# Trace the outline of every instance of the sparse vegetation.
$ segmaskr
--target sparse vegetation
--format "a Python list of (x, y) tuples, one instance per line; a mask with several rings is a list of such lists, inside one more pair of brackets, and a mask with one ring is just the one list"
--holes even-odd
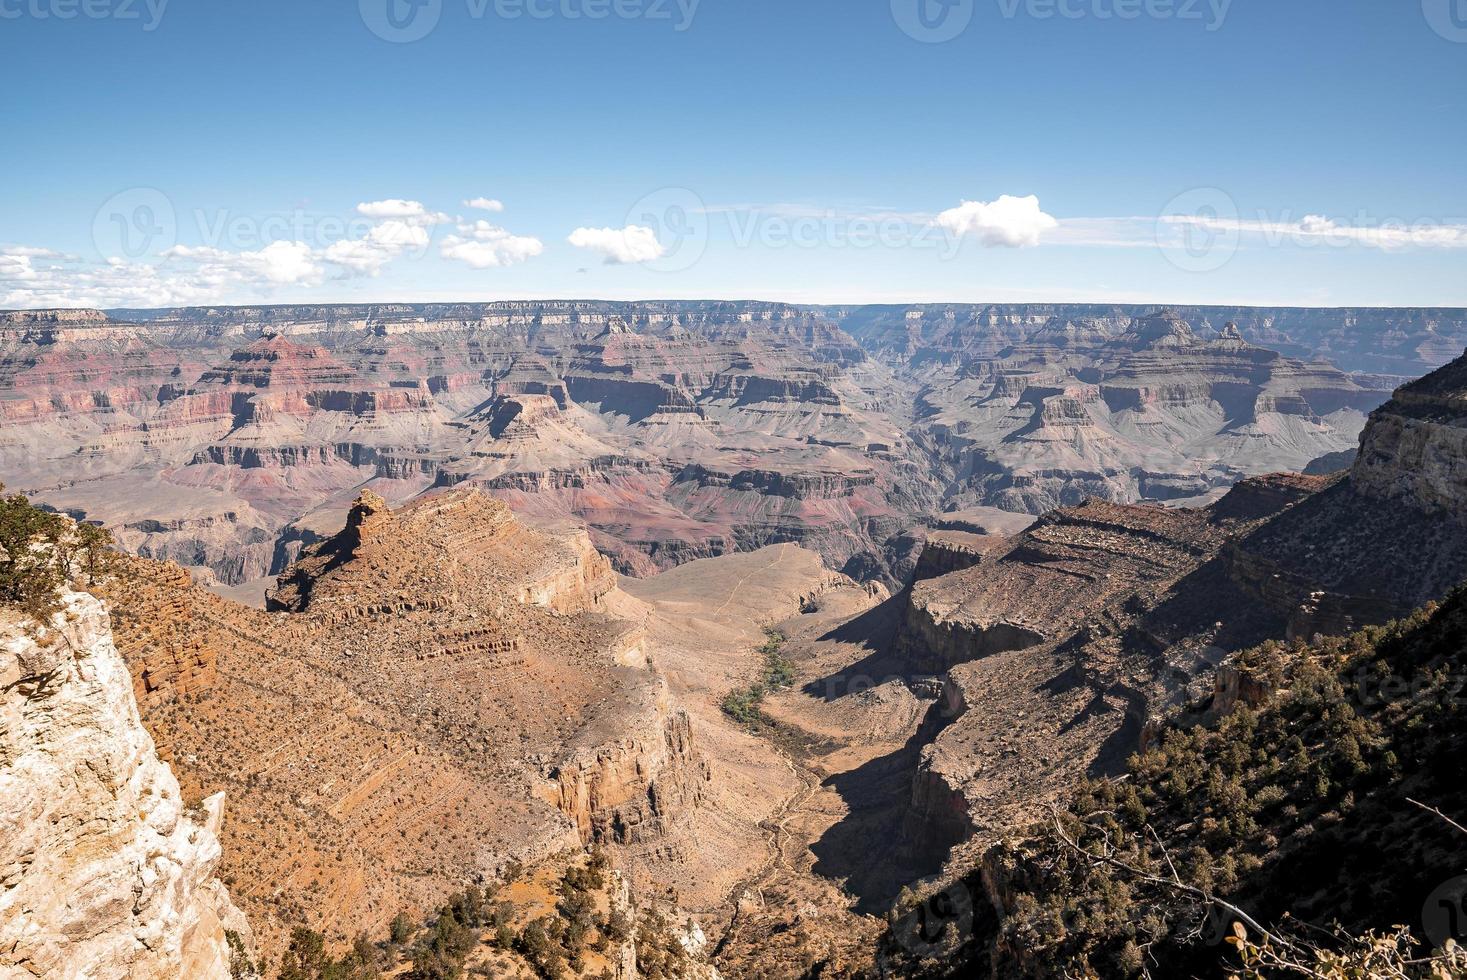
[[(513, 903), (500, 899), (498, 888), (471, 886), (453, 895), (422, 924), (401, 912), (390, 923), (385, 942), (374, 944), (363, 934), (340, 959), (328, 956), (325, 936), (306, 927), (295, 928), (274, 980), (374, 980), (396, 963), (407, 963), (406, 980), (457, 980), (465, 975), (494, 976), (494, 961), (467, 969), (473, 950), (482, 946), (499, 953), (517, 955), (545, 980), (556, 980), (585, 973), (590, 955), (612, 956), (612, 946), (650, 936), (652, 944), (666, 946), (677, 939), (646, 932), (650, 918), (635, 928), (630, 917), (613, 900), (607, 914), (600, 913), (609, 884), (610, 858), (598, 846), (582, 860), (573, 859), (553, 885), (556, 900), (551, 914), (540, 915), (516, 930), (513, 926), (520, 911)], [(651, 954), (653, 961), (671, 961), (672, 951)], [(242, 980), (256, 975), (243, 971), (235, 975)], [(524, 869), (514, 868), (517, 878)]]
[(259, 976), (259, 970), (250, 956), (243, 939), (239, 933), (233, 930), (225, 929), (224, 934), (229, 951), (229, 966), (231, 980), (256, 980)]
[[(1465, 975), (1444, 970), (1442, 956), (1461, 958), (1461, 951), (1409, 952), (1416, 940), (1395, 922), (1421, 922), (1423, 904), (1434, 887), (1460, 873), (1467, 858), (1467, 836), (1409, 800), (1425, 800), (1450, 815), (1467, 813), (1467, 788), (1458, 777), (1467, 702), (1462, 690), (1467, 658), (1467, 591), (1397, 623), (1306, 644), (1267, 643), (1238, 657), (1238, 665), (1269, 692), (1257, 707), (1239, 706), (1215, 725), (1171, 730), (1131, 760), (1125, 777), (1084, 782), (1070, 803), (1031, 827), (1029, 840), (995, 853), (1015, 886), (1006, 916), (979, 924), (962, 958), (987, 962), (994, 950), (1013, 973), (1025, 975), (1213, 976), (1224, 961), (1247, 977), (1293, 972), (1318, 977)], [(1397, 972), (1367, 970), (1365, 963), (1399, 964)], [(975, 876), (969, 888), (983, 894)]]
[(661, 913), (654, 909), (647, 909), (641, 915), (637, 930), (637, 963), (640, 974), (650, 980), (658, 980), (676, 978), (684, 975), (688, 962), (688, 956), (676, 932)]
[(16, 606), (36, 618), (44, 619), (55, 611), (58, 592), (65, 581), (87, 582), (105, 572), (112, 539), (110, 533), (94, 525), (74, 523), (61, 515), (37, 508), (22, 494), (3, 495), (4, 485), (0, 483), (0, 603)]
[(758, 648), (764, 659), (759, 679), (746, 687), (736, 689), (728, 693), (721, 702), (722, 710), (741, 724), (755, 728), (766, 721), (760, 709), (761, 702), (767, 693), (788, 687), (794, 680), (795, 673), (793, 663), (783, 655), (782, 649), (787, 637), (775, 628), (765, 628), (766, 641)]

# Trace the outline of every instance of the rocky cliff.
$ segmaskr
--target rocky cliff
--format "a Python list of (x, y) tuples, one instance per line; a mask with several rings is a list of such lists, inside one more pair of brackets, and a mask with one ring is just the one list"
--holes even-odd
[[(1389, 379), (1345, 375), (1317, 357), (1434, 364), (1463, 324), (1454, 311), (1234, 311), (1193, 308), (1165, 312), (1125, 307), (814, 307), (761, 303), (497, 303), (7, 314), (0, 332), (0, 477), (62, 510), (107, 524), (132, 553), (181, 563), (207, 585), (254, 588), (286, 569), (310, 531), (330, 533), (364, 486), (396, 506), (430, 490), (468, 483), (490, 491), (535, 523), (579, 522), (621, 572), (644, 576), (689, 560), (790, 541), (819, 552), (833, 568), (894, 587), (911, 577), (921, 528), (945, 511), (990, 505), (1035, 513), (1097, 495), (1116, 502), (1214, 495), (1242, 476), (1302, 466), (1354, 447), (1365, 412), (1385, 397)], [(1389, 325), (1393, 343), (1369, 336), (1367, 324)]]
[[(1120, 772), (1135, 751), (1155, 751), (1164, 728), (1214, 724), (1241, 704), (1263, 704), (1274, 690), (1263, 672), (1242, 669), (1230, 658), (1267, 640), (1350, 634), (1441, 598), (1467, 576), (1467, 538), (1459, 519), (1467, 454), (1458, 411), (1467, 395), (1467, 356), (1401, 391), (1369, 418), (1353, 471), (1333, 476), (1278, 474), (1245, 480), (1207, 508), (1173, 509), (1092, 501), (1051, 513), (970, 567), (915, 584), (896, 646), (910, 674), (945, 673), (941, 722), (927, 731), (912, 785), (914, 838), (953, 844), (949, 867), (970, 870), (988, 846), (1087, 778)], [(1004, 883), (985, 878), (1000, 915), (1012, 913)]]
[(221, 855), (219, 836), (225, 796), (219, 793), (187, 806), (173, 773), (158, 757), (139, 717), (130, 675), (114, 644), (106, 610), (90, 594), (66, 593), (56, 616), (45, 626), (0, 610), (0, 686), (4, 692), (0, 768), (0, 972), (6, 976), (126, 978), (230, 978), (231, 944), (225, 932), (234, 932), (236, 943), (250, 944), (250, 930), (214, 872)]
[(1388, 506), (1404, 506), (1460, 523), (1467, 520), (1467, 364), (1460, 359), (1398, 390), (1390, 401), (1374, 414), (1362, 438), (1360, 450), (1351, 472), (1351, 483), (1358, 493)]
[(619, 592), (609, 564), (577, 528), (540, 531), (520, 523), (505, 505), (473, 487), (458, 487), (395, 509), (370, 491), (360, 494), (339, 531), (308, 546), (270, 595), (273, 612), (250, 609), (173, 580), (177, 569), (136, 559), (123, 564), (115, 587), (119, 616), (127, 623), (163, 624), (181, 603), (189, 609), (189, 635), (163, 627), (134, 631), (123, 652), (141, 665), (189, 661), (196, 643), (216, 653), (214, 681), (182, 698), (155, 698), (145, 702), (145, 723), (169, 734), (184, 783), (202, 793), (227, 788), (240, 814), (225, 830), (226, 873), (248, 884), (237, 893), (270, 956), (278, 953), (291, 928), (303, 922), (337, 940), (382, 930), (400, 909), (430, 909), (466, 882), (589, 844), (657, 849), (701, 808), (711, 774), (695, 730), (650, 658), (637, 603)]

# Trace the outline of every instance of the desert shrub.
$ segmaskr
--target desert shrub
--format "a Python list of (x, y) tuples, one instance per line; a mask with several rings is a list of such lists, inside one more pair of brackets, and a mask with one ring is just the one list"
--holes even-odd
[(323, 934), (302, 926), (293, 928), (287, 950), (283, 953), (277, 980), (320, 980), (322, 968), (329, 962), (325, 952), (325, 943)]
[(560, 943), (556, 937), (556, 923), (548, 917), (541, 917), (526, 925), (515, 941), (514, 948), (544, 980), (558, 980), (564, 970), (565, 962)]
[(89, 582), (105, 572), (112, 542), (110, 533), (94, 525), (73, 523), (63, 516), (36, 508), (23, 494), (3, 495), (4, 486), (0, 483), (0, 602), (17, 607), (38, 618), (47, 619), (55, 610), (59, 589), (65, 581)]
[(767, 693), (788, 687), (794, 681), (795, 673), (794, 664), (781, 653), (786, 637), (777, 630), (768, 627), (765, 631), (766, 641), (759, 649), (764, 658), (759, 677), (756, 682), (728, 693), (721, 702), (721, 709), (738, 723), (751, 727), (758, 727), (767, 720), (759, 708)]
[[(1459, 777), (1467, 710), (1467, 593), (1462, 592), (1393, 624), (1308, 643), (1267, 643), (1237, 656), (1237, 666), (1263, 683), (1269, 695), (1255, 708), (1241, 708), (1211, 726), (1172, 727), (1131, 759), (1124, 776), (1083, 782), (1068, 801), (1030, 827), (1026, 840), (998, 848), (989, 858), (1014, 885), (1014, 901), (978, 924), (960, 955), (970, 963), (996, 962), (1013, 975), (1214, 976), (1227, 928), (1246, 915), (1272, 932), (1255, 942), (1244, 976), (1287, 971), (1283, 959), (1310, 966), (1318, 977), (1367, 976), (1357, 968), (1374, 957), (1406, 967), (1398, 976), (1435, 976), (1439, 962), (1421, 953), (1397, 955), (1413, 941), (1391, 924), (1419, 918), (1422, 886), (1467, 859), (1467, 837), (1406, 799), (1426, 800), (1450, 815), (1467, 813), (1467, 786)], [(1321, 937), (1298, 924), (1333, 922), (1341, 929)], [(974, 895), (984, 894), (977, 873), (965, 880)], [(903, 970), (900, 948), (889, 953)]]
[(406, 943), (416, 931), (416, 925), (410, 917), (404, 912), (400, 912), (391, 922), (389, 928), (389, 938), (392, 943), (399, 945)]
[(237, 931), (226, 929), (224, 933), (229, 952), (229, 966), (231, 980), (255, 980), (259, 975), (258, 969), (250, 956), (243, 939)]

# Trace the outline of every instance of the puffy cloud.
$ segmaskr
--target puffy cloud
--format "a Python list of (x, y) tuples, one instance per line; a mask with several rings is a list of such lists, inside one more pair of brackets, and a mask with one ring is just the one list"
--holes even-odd
[(543, 252), (543, 243), (537, 238), (514, 235), (505, 229), (482, 220), (458, 226), (459, 235), (446, 235), (439, 249), (443, 258), (462, 262), (474, 269), (500, 268), (520, 263)]
[(287, 284), (320, 281), (321, 272), (310, 247), (302, 242), (275, 241), (256, 252), (240, 253), (246, 265), (267, 281), (276, 284)]
[(322, 256), (325, 260), (346, 270), (348, 274), (375, 276), (393, 259), (408, 249), (425, 249), (429, 243), (429, 234), (423, 227), (404, 220), (384, 220), (370, 229), (364, 238), (334, 242), (323, 251)]
[[(194, 265), (198, 276), (206, 282), (218, 284), (233, 283), (245, 285), (290, 285), (294, 284), (313, 285), (322, 281), (322, 270), (311, 247), (302, 241), (274, 241), (258, 250), (231, 252), (208, 246), (174, 246), (161, 253), (162, 257)], [(110, 264), (121, 260), (110, 259)]]
[(644, 226), (630, 225), (622, 229), (604, 228), (577, 228), (567, 239), (575, 247), (588, 249), (600, 253), (606, 264), (629, 264), (646, 262), (661, 258), (667, 250), (657, 239), (654, 230)]
[(1017, 248), (1037, 245), (1044, 233), (1058, 227), (1058, 220), (1040, 209), (1038, 198), (1033, 195), (1022, 197), (1003, 195), (993, 202), (965, 201), (958, 207), (941, 212), (936, 219), (938, 226), (959, 237), (970, 236), (977, 237), (984, 246)]
[[(0, 257), (0, 307), (21, 308), (92, 307), (150, 307), (197, 304), (217, 299), (217, 288), (197, 275), (166, 273), (156, 265), (112, 259), (100, 265), (79, 265), (75, 259), (66, 259), (63, 263), (37, 267), (25, 266), (29, 273), (19, 278), (10, 274), (15, 271)], [(14, 252), (4, 253), (5, 257), (55, 256), (60, 254), (36, 248), (23, 255)]]
[(453, 220), (450, 216), (441, 212), (430, 212), (421, 202), (401, 199), (387, 199), (379, 201), (359, 203), (356, 207), (357, 212), (366, 217), (376, 219), (397, 219), (421, 226), (447, 223)]
[(379, 201), (359, 203), (356, 207), (357, 213), (370, 218), (408, 218), (424, 215), (426, 211), (425, 207), (420, 202), (398, 199), (387, 199)]
[(496, 199), (480, 197), (466, 200), (462, 202), (463, 206), (467, 208), (481, 210), (498, 213), (504, 211), (504, 206), (502, 202)]
[(0, 283), (35, 281), (39, 275), (38, 271), (34, 268), (31, 255), (8, 252), (0, 252)]

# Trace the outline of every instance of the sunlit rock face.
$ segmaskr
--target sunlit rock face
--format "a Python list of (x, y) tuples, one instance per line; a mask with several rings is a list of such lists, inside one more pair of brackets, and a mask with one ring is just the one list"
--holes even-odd
[(220, 978), (230, 977), (229, 929), (248, 945), (249, 929), (214, 872), (221, 855), (218, 836), (224, 801), (222, 792), (190, 808), (182, 800), (178, 782), (140, 722), (131, 676), (114, 644), (104, 604), (88, 594), (67, 593), (56, 616), (45, 626), (10, 612), (0, 612), (0, 804), (0, 974), (7, 977)]
[(830, 567), (893, 587), (911, 578), (925, 528), (950, 512), (988, 506), (1031, 515), (1096, 496), (1116, 503), (1213, 497), (1244, 476), (1303, 467), (1353, 452), (1366, 415), (1399, 383), (1449, 359), (1467, 342), (1467, 316), (1458, 311), (1175, 309), (1085, 305), (854, 307), (757, 302), (551, 302), (0, 313), (0, 480), (72, 515), (106, 523), (130, 553), (184, 565), (203, 585), (258, 595), (306, 547), (334, 531), (363, 487), (397, 507), (432, 490), (468, 483), (494, 494), (532, 523), (580, 522), (620, 573), (645, 576), (694, 559), (791, 542), (819, 553)]

